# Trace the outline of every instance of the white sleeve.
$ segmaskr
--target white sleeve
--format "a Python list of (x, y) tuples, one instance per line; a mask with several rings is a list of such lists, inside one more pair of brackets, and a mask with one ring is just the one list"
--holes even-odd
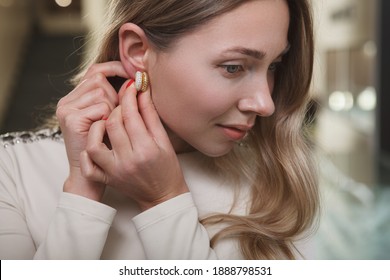
[(33, 259), (100, 259), (107, 237), (108, 233), (117, 210), (106, 205), (77, 195), (62, 192), (60, 200), (52, 221), (49, 226), (45, 240), (39, 247)]
[[(18, 164), (13, 156), (4, 149), (0, 147), (0, 259), (99, 259), (104, 246), (109, 229), (114, 218), (116, 210), (108, 206), (79, 196), (66, 193), (61, 193), (60, 199), (49, 223), (45, 238), (41, 241), (34, 240), (29, 227), (29, 223), (35, 223), (26, 217), (31, 210), (25, 200), (34, 199), (33, 197), (22, 197), (20, 186), (21, 182)], [(42, 194), (38, 194), (42, 203), (41, 207), (46, 208), (45, 199), (51, 199), (51, 197), (45, 198)]]
[(199, 222), (198, 211), (195, 205), (191, 194), (187, 193), (176, 197), (145, 211), (133, 218), (134, 223), (145, 251), (147, 259), (216, 259), (217, 257), (214, 251), (210, 247), (210, 240), (207, 231)]
[(27, 226), (26, 219), (23, 208), (19, 202), (19, 199), (13, 174), (14, 174), (13, 164), (12, 160), (6, 152), (0, 147), (0, 259), (31, 259), (36, 251), (34, 243), (29, 230)]

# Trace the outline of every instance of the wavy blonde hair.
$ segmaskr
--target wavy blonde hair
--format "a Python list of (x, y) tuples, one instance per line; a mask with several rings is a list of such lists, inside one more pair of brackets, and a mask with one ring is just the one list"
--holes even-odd
[[(218, 158), (209, 159), (217, 170), (238, 182), (244, 176), (252, 182), (251, 201), (248, 215), (240, 216), (229, 214), (213, 215), (202, 220), (205, 225), (223, 223), (228, 225), (212, 238), (212, 246), (220, 239), (233, 237), (238, 238), (243, 256), (248, 259), (293, 259), (295, 251), (294, 244), (295, 239), (310, 229), (315, 219), (318, 206), (317, 177), (309, 139), (305, 131), (304, 119), (309, 99), (309, 88), (311, 82), (314, 50), (311, 11), (307, 0), (286, 0), (290, 13), (290, 23), (288, 37), (291, 48), (283, 59), (283, 65), (277, 73), (273, 95), (276, 109), (274, 114), (270, 117), (258, 119), (252, 132), (247, 138), (243, 147), (236, 147), (228, 155)], [(95, 34), (97, 39), (96, 51), (86, 63), (84, 69), (93, 63), (120, 60), (118, 30), (124, 23), (131, 22), (141, 27), (154, 47), (160, 51), (169, 50), (178, 38), (207, 23), (211, 20), (251, 0), (163, 0), (159, 1), (151, 0), (112, 0), (108, 9), (106, 25)]]

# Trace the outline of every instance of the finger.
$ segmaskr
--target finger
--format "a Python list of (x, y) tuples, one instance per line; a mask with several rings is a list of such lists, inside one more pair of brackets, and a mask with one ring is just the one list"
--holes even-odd
[(111, 111), (117, 106), (117, 102), (114, 102), (110, 99), (108, 97), (105, 92), (102, 88), (96, 88), (98, 89), (94, 89), (86, 94), (82, 95), (77, 98), (70, 101), (64, 105), (62, 105), (68, 107), (66, 108), (71, 108), (81, 110), (90, 106), (101, 103), (106, 103), (110, 110)]
[(123, 84), (118, 92), (119, 103), (121, 103), (121, 101), (128, 87), (129, 88), (134, 82), (134, 80), (132, 79), (128, 80), (125, 80), (127, 81)]
[(122, 155), (126, 154), (133, 149), (132, 144), (123, 123), (121, 104), (113, 110), (105, 124), (106, 129), (111, 145), (113, 152), (118, 155)]
[(72, 91), (64, 97), (59, 101), (58, 106), (71, 102), (78, 99), (82, 96), (88, 93), (92, 92), (101, 91), (109, 99), (112, 104), (117, 105), (119, 101), (119, 99), (115, 90), (102, 73), (99, 73), (90, 78), (85, 80), (80, 84)]
[(93, 82), (97, 81), (92, 78), (96, 75), (98, 79), (104, 80), (101, 77), (103, 76), (106, 81), (106, 84), (109, 85), (110, 89), (106, 88), (107, 92), (112, 92), (111, 96), (115, 96), (116, 92), (111, 85), (106, 79), (106, 77), (112, 77), (117, 76), (125, 78), (129, 77), (121, 62), (117, 61), (112, 61), (108, 62), (96, 64), (91, 65), (86, 72), (82, 80), (77, 87), (73, 91), (63, 98), (61, 99), (59, 103), (64, 102), (67, 100), (71, 100), (78, 96), (80, 87), (85, 86), (87, 80)]
[(80, 155), (80, 162), (82, 175), (87, 179), (96, 182), (107, 184), (107, 178), (105, 173), (99, 166), (94, 163), (87, 152), (88, 151), (83, 151)]
[(121, 110), (124, 126), (134, 149), (150, 144), (151, 139), (150, 135), (140, 114), (138, 109), (137, 94), (134, 84), (132, 84), (126, 91), (121, 101)]
[(105, 118), (110, 114), (111, 110), (107, 103), (101, 102), (103, 103), (96, 104), (80, 110), (78, 109), (70, 108), (66, 106), (60, 107), (58, 108), (56, 113), (60, 123), (66, 127), (71, 128), (72, 130), (76, 129), (81, 124), (85, 129), (89, 129), (92, 122), (98, 121)]
[(100, 150), (104, 150), (108, 151), (108, 149), (103, 142), (105, 137), (106, 129), (105, 131), (106, 126), (105, 121), (101, 120), (93, 123), (90, 128), (88, 135), (87, 143), (87, 147), (86, 148), (88, 152), (95, 149)]
[(100, 73), (104, 74), (104, 76), (108, 77), (112, 77), (116, 76), (124, 78), (129, 78), (129, 76), (120, 61), (109, 61), (111, 62), (100, 63), (91, 65), (84, 76), (84, 79), (87, 79), (92, 76), (98, 73)]
[(138, 95), (138, 108), (146, 127), (150, 134), (154, 139), (163, 140), (167, 140), (168, 136), (152, 100), (151, 96), (150, 87), (148, 90)]
[(106, 131), (105, 129), (106, 125), (105, 126), (105, 121), (95, 121), (91, 126), (88, 135), (87, 143), (86, 147), (86, 151), (88, 155), (88, 158), (84, 158), (86, 166), (90, 172), (92, 167), (88, 161), (91, 161), (102, 169), (104, 170), (106, 166), (108, 166), (112, 163), (113, 159), (112, 151), (104, 144), (104, 139)]

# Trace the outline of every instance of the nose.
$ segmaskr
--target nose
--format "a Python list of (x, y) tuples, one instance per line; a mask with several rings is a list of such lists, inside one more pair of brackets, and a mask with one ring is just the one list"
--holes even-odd
[(271, 95), (272, 91), (267, 80), (260, 83), (258, 79), (254, 84), (254, 85), (246, 89), (247, 93), (244, 93), (238, 103), (238, 109), (243, 112), (250, 112), (254, 113), (259, 116), (266, 117), (271, 116), (275, 110), (275, 106)]

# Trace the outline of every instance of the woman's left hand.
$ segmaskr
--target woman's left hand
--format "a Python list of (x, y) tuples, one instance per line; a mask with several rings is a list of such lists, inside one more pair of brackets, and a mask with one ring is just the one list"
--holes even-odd
[[(184, 178), (177, 156), (155, 108), (151, 97), (150, 88), (145, 92), (137, 94), (134, 84), (127, 88), (122, 87), (119, 94), (121, 100), (119, 105), (111, 114), (108, 119), (96, 122), (92, 125), (88, 137), (87, 149), (81, 154), (81, 165), (84, 176), (89, 179), (109, 185), (137, 202), (143, 211), (179, 195), (189, 191)], [(104, 137), (107, 132), (111, 148), (104, 144)]]

